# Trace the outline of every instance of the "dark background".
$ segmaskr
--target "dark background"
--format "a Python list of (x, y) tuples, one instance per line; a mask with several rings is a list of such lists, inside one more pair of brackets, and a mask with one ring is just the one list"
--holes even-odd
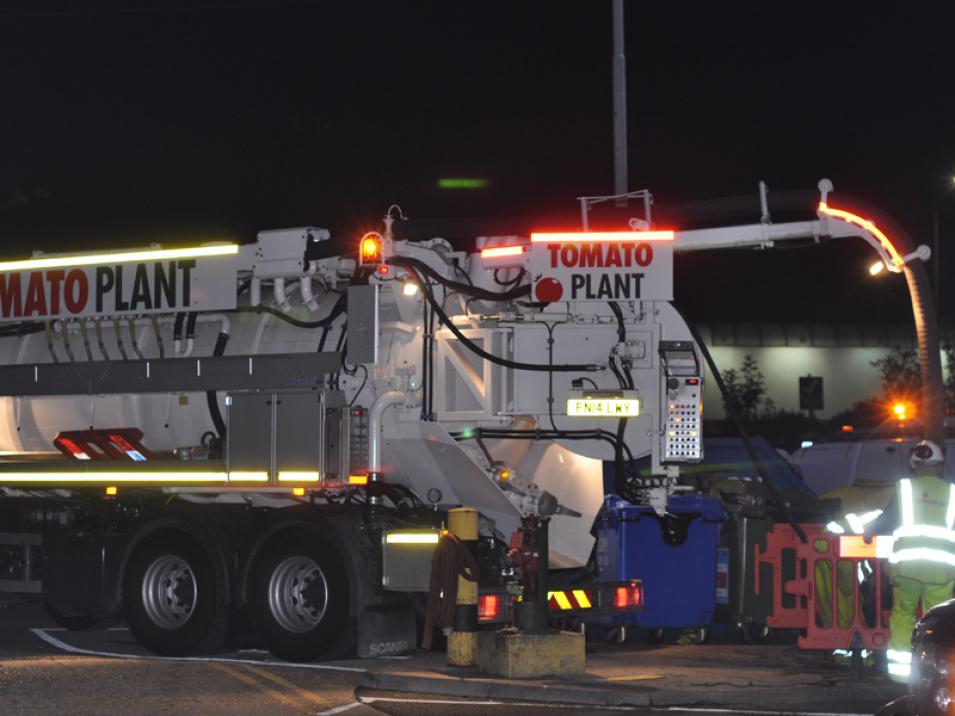
[[(523, 216), (513, 226), (575, 224), (577, 195), (612, 192), (611, 35), (610, 0), (570, 2), (222, 2), (0, 4), (0, 250), (4, 255), (216, 239), (252, 240), (258, 229), (309, 224), (326, 227), (348, 240), (376, 224), (388, 204), (397, 201), (411, 218)], [(918, 241), (931, 244), (935, 202), (941, 207), (943, 300), (954, 297), (943, 281), (955, 265), (955, 191), (947, 192), (955, 170), (953, 16), (926, 2), (886, 8), (869, 3), (654, 3), (629, 1), (627, 23), (631, 187), (651, 189), (661, 210), (686, 200), (754, 193), (761, 178), (773, 189), (814, 189), (819, 177), (830, 177), (839, 192), (866, 198), (888, 212)], [(903, 279), (891, 275), (871, 280), (864, 270), (875, 257), (860, 241), (811, 249), (684, 256), (677, 260), (677, 302), (693, 317), (714, 320), (908, 321), (910, 313)], [(449, 176), (485, 177), (491, 185), (476, 191), (438, 189), (436, 181)], [(678, 209), (666, 216), (677, 229), (684, 225)]]

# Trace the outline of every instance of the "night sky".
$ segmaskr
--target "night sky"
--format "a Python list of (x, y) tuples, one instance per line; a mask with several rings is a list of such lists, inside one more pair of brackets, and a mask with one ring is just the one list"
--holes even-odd
[[(310, 224), (329, 227), (342, 239), (360, 235), (395, 201), (414, 219), (478, 217), (499, 229), (504, 216), (516, 227), (574, 225), (577, 195), (612, 192), (611, 39), (610, 0), (579, 2), (223, 2), (0, 4), (0, 137), (0, 233), (4, 255), (21, 255), (31, 248), (57, 251), (228, 238), (250, 241), (259, 229)], [(955, 191), (946, 191), (955, 170), (955, 18), (926, 3), (883, 8), (869, 3), (654, 3), (629, 1), (627, 20), (631, 188), (649, 188), (674, 229), (692, 220), (666, 208), (688, 200), (754, 194), (761, 178), (774, 190), (814, 189), (819, 177), (830, 177), (839, 192), (864, 198), (888, 211), (919, 241), (932, 244), (932, 209), (939, 200), (944, 276), (955, 268)], [(904, 281), (895, 277), (867, 278), (872, 255), (862, 243), (812, 249), (678, 258), (676, 299), (691, 316), (709, 320), (910, 320)], [(489, 188), (474, 191), (438, 189), (439, 177), (487, 177)]]

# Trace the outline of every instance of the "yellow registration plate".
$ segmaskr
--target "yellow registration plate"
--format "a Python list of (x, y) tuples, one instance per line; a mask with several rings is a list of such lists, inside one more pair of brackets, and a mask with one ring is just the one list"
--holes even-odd
[(597, 417), (618, 418), (639, 416), (639, 399), (613, 398), (572, 398), (567, 400), (567, 415), (574, 417)]

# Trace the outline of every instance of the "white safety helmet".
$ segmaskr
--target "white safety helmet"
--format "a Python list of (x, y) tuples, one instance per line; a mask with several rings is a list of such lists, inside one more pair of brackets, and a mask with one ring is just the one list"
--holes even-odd
[(926, 440), (922, 440), (915, 445), (911, 451), (909, 461), (912, 468), (915, 469), (920, 466), (935, 465), (941, 464), (944, 460), (944, 455), (939, 445), (932, 441)]

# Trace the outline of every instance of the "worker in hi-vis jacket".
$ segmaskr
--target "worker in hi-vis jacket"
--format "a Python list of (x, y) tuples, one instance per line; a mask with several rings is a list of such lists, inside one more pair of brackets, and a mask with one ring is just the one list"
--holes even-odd
[(951, 598), (955, 582), (955, 487), (943, 479), (944, 456), (940, 446), (930, 441), (921, 441), (912, 450), (910, 460), (913, 476), (900, 479), (895, 494), (883, 514), (866, 529), (866, 535), (891, 535), (893, 539), (888, 568), (892, 584), (893, 604), (890, 620), (890, 641), (887, 656), (889, 673), (895, 680), (904, 681), (908, 679), (912, 663), (911, 639), (919, 603), (924, 611)]

